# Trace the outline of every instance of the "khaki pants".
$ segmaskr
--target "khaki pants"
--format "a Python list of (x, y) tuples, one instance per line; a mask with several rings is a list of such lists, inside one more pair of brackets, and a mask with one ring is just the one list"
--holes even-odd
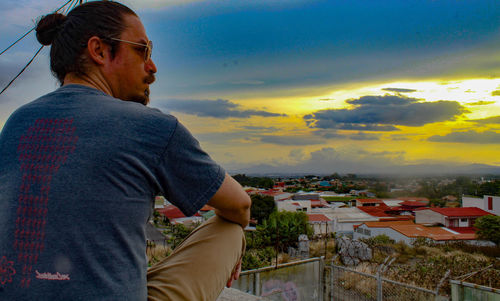
[(245, 239), (243, 230), (241, 226), (214, 216), (195, 229), (174, 251), (170, 256), (148, 269), (147, 276), (148, 300), (158, 301), (163, 300), (186, 300), (190, 301), (203, 300), (215, 300), (223, 290), (233, 271), (236, 264), (243, 254), (245, 247)]

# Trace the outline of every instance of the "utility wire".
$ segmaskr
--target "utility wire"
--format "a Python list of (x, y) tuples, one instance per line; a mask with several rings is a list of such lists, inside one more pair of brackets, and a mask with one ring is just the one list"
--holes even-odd
[(13, 43), (0, 53), (0, 55), (1, 55), (13, 46), (22, 39), (30, 33), (36, 28), (34, 27), (31, 29), (22, 36), (17, 40)]
[(71, 0), (72, 2), (72, 4), (71, 2), (63, 13), (65, 15), (70, 11), (77, 6), (78, 6), (78, 0)]
[[(33, 61), (38, 54), (40, 53), (44, 46), (42, 45), (30, 60), (16, 76), (6, 85), (0, 93), (0, 95), (4, 93), (3, 92), (7, 90), (7, 89), (26, 69)], [(30, 33), (37, 27), (35, 26), (16, 41), (8, 47), (3, 51), (0, 54), (1, 55)], [(57, 12), (63, 8), (68, 4), (74, 1), (76, 4), (77, 0), (68, 0), (66, 3), (54, 11), (54, 13)], [(71, 6), (73, 4), (70, 4), (70, 8)]]
[(21, 71), (14, 77), (0, 93), (0, 95), (12, 84), (31, 63), (40, 52), (43, 48), (44, 46), (42, 45), (31, 59)]
[[(9, 49), (16, 44), (22, 39), (30, 33), (36, 28), (36, 26), (32, 28), (17, 40), (1, 52), (0, 55), (1, 55)], [(75, 0), (69, 0), (62, 6), (53, 12), (57, 12), (63, 8), (69, 3)]]

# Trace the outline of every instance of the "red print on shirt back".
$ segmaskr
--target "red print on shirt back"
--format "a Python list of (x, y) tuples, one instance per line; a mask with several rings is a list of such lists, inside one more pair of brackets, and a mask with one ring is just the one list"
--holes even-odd
[[(29, 287), (33, 272), (33, 265), (37, 263), (39, 256), (44, 250), (45, 227), (48, 222), (47, 217), (50, 198), (51, 182), (61, 166), (65, 163), (69, 155), (74, 152), (76, 143), (78, 141), (73, 124), (73, 119), (37, 119), (20, 138), (17, 150), (22, 174), (22, 182), (19, 188), (17, 214), (14, 236), (13, 248), (17, 251), (17, 263), (22, 266), (20, 273), (21, 278), (20, 283), (21, 287)], [(0, 283), (12, 282), (12, 277), (15, 273), (12, 261), (7, 261), (2, 257), (0, 272)]]

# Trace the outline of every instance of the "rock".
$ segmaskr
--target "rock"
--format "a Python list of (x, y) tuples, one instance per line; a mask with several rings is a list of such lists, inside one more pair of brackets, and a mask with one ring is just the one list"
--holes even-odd
[(360, 241), (354, 240), (349, 239), (351, 238), (345, 237), (339, 237), (336, 241), (338, 248), (338, 252), (341, 257), (341, 261), (346, 265), (357, 265), (361, 261), (366, 261), (372, 259), (372, 249), (366, 244)]

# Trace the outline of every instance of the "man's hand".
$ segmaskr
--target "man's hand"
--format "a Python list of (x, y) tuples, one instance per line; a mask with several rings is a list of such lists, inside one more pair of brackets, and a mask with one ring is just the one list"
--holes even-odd
[(233, 270), (233, 271), (230, 278), (227, 282), (226, 286), (229, 287), (231, 287), (233, 280), (238, 280), (240, 275), (241, 269), (242, 258), (240, 258), (238, 262)]

